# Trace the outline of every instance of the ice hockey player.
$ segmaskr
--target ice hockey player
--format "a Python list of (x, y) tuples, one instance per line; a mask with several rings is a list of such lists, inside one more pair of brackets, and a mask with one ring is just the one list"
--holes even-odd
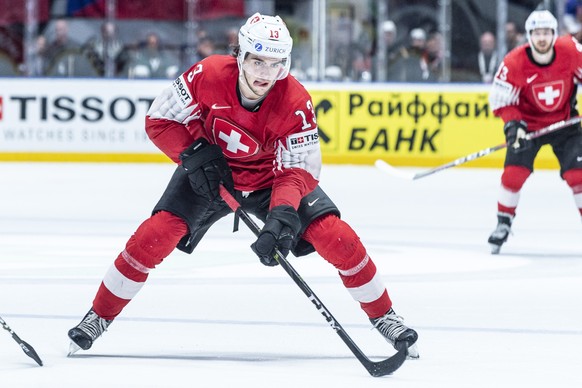
[(495, 115), (503, 118), (507, 149), (498, 200), (497, 227), (488, 239), (493, 254), (499, 253), (502, 245), (508, 240), (523, 185), (533, 171), (534, 161), (541, 147), (547, 144), (551, 145), (560, 165), (560, 174), (573, 191), (575, 204), (582, 216), (582, 135), (580, 123), (528, 141), (524, 138), (528, 132), (535, 131), (555, 123), (578, 115), (576, 106), (577, 88), (576, 84), (582, 80), (582, 47), (571, 35), (558, 37), (558, 24), (554, 16), (548, 10), (538, 10), (531, 13), (525, 23), (528, 44), (516, 48), (507, 54), (496, 73), (489, 97), (490, 105)]
[(105, 275), (88, 313), (68, 334), (71, 341), (71, 352), (89, 349), (144, 285), (149, 273), (176, 248), (190, 254), (212, 225), (232, 211), (218, 194), (222, 183), (249, 212), (265, 223), (261, 233), (251, 247), (264, 265), (275, 266), (274, 250), (301, 256), (315, 251), (336, 268), (344, 285), (361, 307), (375, 328), (396, 348), (407, 347), (409, 357), (418, 358), (416, 331), (406, 326), (392, 308), (392, 302), (374, 263), (352, 228), (340, 218), (340, 211), (318, 184), (321, 162), (318, 129), (311, 97), (301, 84), (289, 74), (292, 40), (285, 24), (278, 16), (266, 16), (256, 13), (239, 30), (239, 44), (231, 55), (212, 55), (194, 64), (155, 99), (147, 114), (146, 131), (153, 143), (178, 165), (165, 191), (153, 209), (152, 215), (140, 225)]

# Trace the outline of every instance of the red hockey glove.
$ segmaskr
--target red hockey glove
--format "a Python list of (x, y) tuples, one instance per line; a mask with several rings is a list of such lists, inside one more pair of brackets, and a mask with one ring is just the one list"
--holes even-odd
[(301, 224), (299, 216), (297, 212), (292, 206), (285, 205), (281, 205), (273, 208), (268, 214), (266, 223), (259, 234), (256, 242), (251, 245), (252, 250), (256, 253), (263, 264), (269, 266), (275, 266), (279, 263), (274, 259), (276, 247), (285, 258), (287, 256), (291, 248), (295, 237), (301, 228)]
[(506, 123), (504, 127), (505, 137), (506, 135), (506, 142), (508, 149), (516, 153), (521, 152), (531, 147), (531, 142), (527, 141), (525, 137), (527, 133), (527, 124), (524, 120), (516, 121), (518, 120), (513, 120)]
[(180, 154), (180, 159), (182, 162), (182, 167), (187, 171), (191, 186), (195, 193), (204, 197), (211, 201), (219, 197), (219, 187), (221, 182), (229, 192), (234, 192), (234, 185), (231, 170), (219, 146), (214, 144), (209, 144), (206, 139), (200, 138)]

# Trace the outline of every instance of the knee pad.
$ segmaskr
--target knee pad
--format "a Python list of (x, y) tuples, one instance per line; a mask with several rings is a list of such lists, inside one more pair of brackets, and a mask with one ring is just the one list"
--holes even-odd
[(582, 193), (582, 169), (572, 169), (563, 173), (563, 177), (571, 188), (574, 194)]
[(305, 233), (304, 236), (315, 248), (320, 255), (338, 269), (343, 270), (352, 268), (358, 264), (366, 254), (365, 250), (359, 238), (350, 226), (335, 215), (329, 214), (316, 220), (310, 224)]
[(134, 234), (127, 243), (126, 250), (136, 261), (148, 268), (153, 268), (172, 252), (181, 238), (186, 234), (188, 229), (184, 220), (177, 216), (167, 211), (161, 211), (154, 214), (140, 225)]
[(510, 165), (505, 167), (501, 179), (501, 183), (503, 187), (512, 192), (519, 192), (527, 179), (531, 173), (531, 172), (527, 167)]

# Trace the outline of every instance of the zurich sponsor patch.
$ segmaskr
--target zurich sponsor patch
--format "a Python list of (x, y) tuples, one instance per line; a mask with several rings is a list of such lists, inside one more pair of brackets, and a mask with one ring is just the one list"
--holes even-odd
[(284, 54), (286, 51), (286, 49), (282, 48), (270, 47), (266, 47), (265, 52), (267, 53)]
[(262, 44), (260, 43), (256, 43), (254, 47), (256, 48), (254, 49), (258, 52), (261, 52), (263, 48)]
[(294, 151), (299, 152), (308, 151), (319, 147), (319, 137), (317, 128), (313, 130), (297, 133), (291, 135), (287, 137), (287, 147), (288, 151), (292, 152)]

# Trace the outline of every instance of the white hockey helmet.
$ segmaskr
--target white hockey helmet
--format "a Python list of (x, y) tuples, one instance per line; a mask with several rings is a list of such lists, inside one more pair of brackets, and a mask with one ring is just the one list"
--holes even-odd
[(255, 12), (239, 30), (239, 43), (240, 49), (237, 58), (239, 70), (242, 74), (242, 64), (248, 53), (263, 57), (282, 59), (284, 65), (275, 78), (278, 80), (284, 79), (288, 75), (291, 64), (291, 53), (293, 41), (285, 24), (279, 16), (267, 16)]
[(536, 10), (531, 13), (528, 17), (525, 23), (525, 27), (527, 39), (531, 47), (533, 47), (531, 40), (531, 31), (535, 29), (550, 28), (553, 32), (553, 36), (552, 47), (555, 42), (558, 36), (558, 24), (556, 19), (549, 10)]

